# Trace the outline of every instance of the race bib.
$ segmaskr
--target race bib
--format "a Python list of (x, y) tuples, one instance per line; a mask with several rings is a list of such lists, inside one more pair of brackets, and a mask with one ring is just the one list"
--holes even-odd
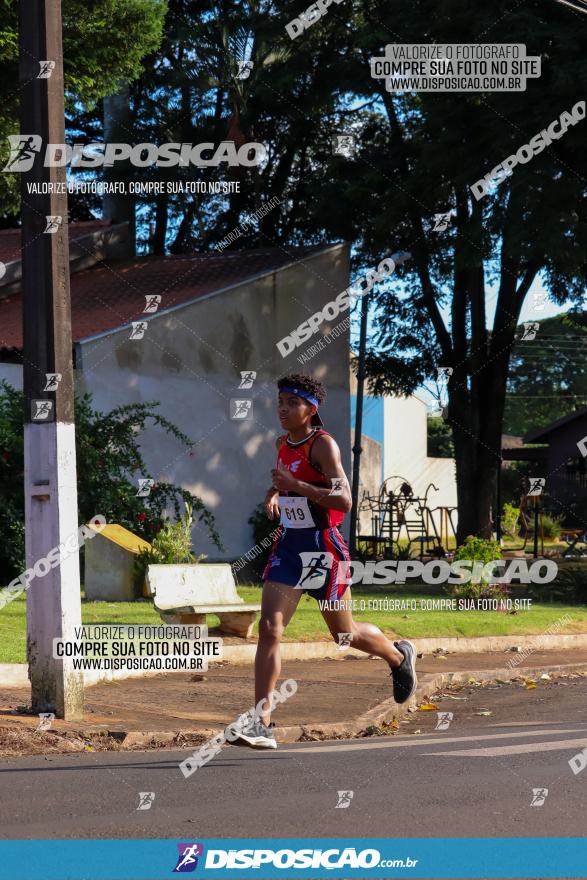
[(302, 496), (279, 496), (279, 504), (281, 515), (281, 525), (285, 528), (316, 528), (315, 523), (309, 508), (308, 498)]

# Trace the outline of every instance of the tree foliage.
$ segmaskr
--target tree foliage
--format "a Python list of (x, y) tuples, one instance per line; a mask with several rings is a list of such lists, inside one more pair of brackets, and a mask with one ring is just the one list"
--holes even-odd
[[(451, 367), (447, 415), (454, 439), (461, 534), (490, 534), (509, 363), (523, 304), (533, 284), (541, 279), (553, 303), (580, 302), (586, 279), (587, 213), (584, 197), (587, 157), (584, 147), (584, 122), (578, 123), (477, 202), (469, 187), (584, 98), (587, 74), (582, 17), (560, 3), (533, 0), (517, 5), (505, 0), (482, 6), (459, 0), (420, 0), (391, 4), (386, 0), (351, 0), (329, 6), (326, 14), (292, 42), (284, 25), (307, 7), (307, 1), (170, 0), (161, 47), (147, 49), (143, 72), (129, 88), (129, 141), (259, 141), (267, 146), (267, 163), (255, 169), (184, 169), (181, 173), (200, 180), (226, 176), (241, 183), (240, 192), (224, 197), (165, 197), (141, 200), (142, 225), (154, 224), (149, 246), (157, 252), (208, 251), (246, 216), (276, 195), (281, 203), (242, 236), (234, 247), (304, 245), (344, 239), (352, 243), (353, 271), (366, 269), (401, 248), (413, 257), (373, 293), (375, 333), (371, 333), (367, 364), (371, 393), (410, 393), (434, 377), (439, 366)], [(542, 73), (521, 92), (392, 93), (370, 73), (370, 62), (389, 43), (522, 43), (529, 56), (541, 55)], [(102, 126), (100, 106), (71, 118), (72, 129), (94, 135)], [(357, 136), (357, 150), (350, 158), (334, 154), (331, 140), (338, 132)], [(452, 212), (446, 230), (435, 231), (434, 215)], [(157, 168), (137, 171), (143, 179), (166, 174)], [(99, 21), (99, 11), (109, 4), (96, 0), (90, 11)], [(237, 71), (245, 61), (253, 65), (244, 79)], [(87, 84), (89, 103), (97, 97)]]
[[(459, 0), (429, 0), (391, 5), (385, 0), (356, 0), (334, 7), (292, 44), (284, 25), (304, 8), (304, 3), (189, 3), (173, 0), (162, 47), (133, 89), (132, 108), (139, 131), (168, 131), (178, 140), (257, 139), (268, 146), (266, 166), (241, 174), (241, 192), (225, 199), (181, 199), (147, 207), (160, 249), (165, 238), (171, 250), (207, 250), (263, 202), (277, 194), (281, 202), (236, 247), (312, 243), (345, 239), (352, 243), (354, 270), (370, 267), (398, 249), (408, 250), (413, 258), (375, 292), (375, 333), (371, 334), (367, 368), (372, 393), (410, 393), (435, 376), (438, 366), (452, 367), (447, 414), (454, 441), (460, 514), (460, 534), (490, 534), (509, 360), (524, 300), (533, 284), (541, 277), (553, 302), (579, 301), (585, 283), (587, 230), (584, 184), (587, 162), (580, 122), (478, 202), (469, 187), (584, 97), (587, 73), (582, 30), (575, 26), (575, 15), (560, 4), (531, 2), (512, 6), (505, 0), (482, 8)], [(528, 81), (525, 92), (391, 93), (370, 72), (370, 59), (391, 43), (523, 43), (529, 56), (541, 55), (542, 77)], [(332, 137), (339, 132), (355, 134), (357, 151), (349, 158), (332, 153)], [(239, 61), (252, 60), (251, 75), (240, 82), (234, 74)], [(452, 212), (447, 230), (435, 232), (434, 215)]]
[(428, 433), (427, 438), (427, 453), (429, 457), (448, 458), (454, 457), (454, 447), (451, 430), (442, 417), (428, 417), (427, 424), (427, 429)]
[[(168, 0), (63, 0), (62, 9), (63, 31), (63, 58), (66, 106), (68, 110), (77, 112), (93, 107), (103, 96), (115, 93), (123, 83), (135, 80), (143, 70), (143, 60), (146, 55), (155, 51), (161, 40)], [(0, 0), (1, 27), (0, 32), (0, 135), (1, 148), (0, 159), (3, 165), (8, 154), (6, 144), (7, 135), (19, 132), (18, 15), (18, 0)], [(14, 225), (13, 216), (18, 208), (18, 175), (0, 175), (0, 215), (7, 224)]]
[(523, 341), (524, 328), (520, 326), (517, 340), (512, 351), (504, 418), (504, 433), (520, 436), (542, 427), (570, 413), (575, 409), (587, 404), (587, 320), (585, 314), (572, 312), (541, 321), (535, 338)]

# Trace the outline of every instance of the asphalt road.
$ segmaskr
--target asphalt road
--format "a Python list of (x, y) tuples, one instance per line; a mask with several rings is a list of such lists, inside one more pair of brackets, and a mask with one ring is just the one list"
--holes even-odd
[[(315, 837), (584, 836), (587, 801), (587, 768), (575, 776), (567, 761), (587, 746), (587, 678), (541, 684), (531, 691), (517, 685), (451, 691), (452, 696), (437, 701), (440, 710), (454, 713), (448, 729), (436, 730), (437, 712), (416, 712), (395, 736), (287, 745), (268, 753), (228, 746), (209, 764), (186, 780), (177, 767), (188, 751), (89, 753), (3, 760), (0, 764), (0, 837), (4, 839), (66, 838), (233, 837), (311, 836)], [(140, 792), (155, 792), (149, 809), (137, 809)], [(549, 789), (543, 803), (532, 805), (533, 789)], [(348, 807), (338, 806), (340, 792), (353, 792)]]

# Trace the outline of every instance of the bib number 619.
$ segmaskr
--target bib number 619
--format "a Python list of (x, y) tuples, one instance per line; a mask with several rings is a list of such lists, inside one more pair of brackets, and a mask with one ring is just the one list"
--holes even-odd
[(289, 507), (285, 509), (285, 513), (288, 520), (297, 522), (304, 521), (306, 517), (303, 508), (299, 507), (295, 508), (289, 508)]

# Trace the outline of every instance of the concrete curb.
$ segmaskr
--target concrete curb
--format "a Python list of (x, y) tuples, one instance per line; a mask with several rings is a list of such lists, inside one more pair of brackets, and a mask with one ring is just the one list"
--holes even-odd
[[(417, 689), (411, 700), (400, 706), (391, 698), (379, 704), (357, 718), (354, 722), (312, 725), (302, 726), (301, 731), (307, 739), (337, 738), (364, 733), (370, 727), (376, 727), (408, 714), (409, 707), (415, 706), (443, 688), (454, 684), (466, 684), (471, 677), (478, 681), (492, 681), (497, 678), (509, 681), (523, 676), (587, 671), (587, 662), (571, 663), (571, 664), (524, 667), (523, 671), (506, 668), (488, 670), (426, 674), (420, 677)], [(284, 727), (275, 729), (277, 738), (283, 742), (297, 741), (299, 736), (292, 739), (299, 727)]]
[(577, 671), (587, 671), (587, 662), (526, 667), (522, 669), (498, 668), (490, 670), (472, 671), (465, 672), (461, 671), (431, 674), (424, 675), (411, 701), (399, 707), (391, 698), (365, 713), (356, 722), (365, 726), (373, 725), (378, 726), (385, 722), (391, 721), (394, 716), (407, 714), (407, 709), (430, 697), (434, 693), (448, 686), (468, 683), (469, 679), (473, 678), (477, 681), (492, 681), (497, 678), (508, 681), (522, 677), (529, 677), (545, 674), (567, 673)]
[[(581, 671), (587, 671), (587, 661), (569, 664), (545, 665), (520, 669), (501, 668), (429, 674), (424, 674), (414, 695), (408, 703), (398, 706), (391, 697), (364, 713), (353, 721), (276, 727), (275, 734), (279, 743), (292, 743), (300, 741), (319, 741), (329, 739), (340, 739), (367, 736), (367, 728), (377, 727), (408, 714), (408, 708), (427, 700), (432, 694), (450, 685), (466, 684), (470, 678), (480, 681), (492, 681), (498, 678), (509, 681), (520, 677)], [(178, 749), (197, 749), (197, 744), (182, 745), (181, 739), (204, 741), (219, 733), (223, 726), (198, 728), (193, 730), (155, 731), (110, 731), (81, 727), (66, 732), (84, 738), (97, 735), (110, 736), (126, 748), (173, 745)]]
[[(416, 646), (418, 653), (429, 654), (440, 648), (452, 653), (481, 653), (504, 652), (517, 645), (523, 650), (527, 648), (545, 650), (570, 650), (587, 648), (587, 632), (576, 634), (551, 634), (488, 636), (470, 638), (448, 637), (422, 638), (410, 638)], [(281, 646), (282, 660), (336, 659), (352, 654), (365, 657), (364, 653), (351, 648), (341, 649), (336, 643), (329, 641), (319, 642), (283, 642)], [(224, 645), (222, 652), (222, 661), (242, 665), (253, 662), (256, 650), (256, 643), (244, 645)]]
[[(551, 634), (492, 636), (469, 638), (447, 637), (412, 639), (419, 653), (429, 654), (440, 648), (452, 653), (481, 653), (504, 652), (517, 645), (522, 650), (570, 650), (587, 648), (587, 633), (555, 635)], [(364, 658), (363, 653), (351, 648), (341, 649), (336, 643), (329, 641), (319, 642), (283, 642), (281, 648), (282, 660), (342, 659), (349, 654)], [(90, 672), (84, 674), (84, 683), (87, 687), (107, 681), (149, 677), (170, 673), (163, 671), (137, 671), (117, 670), (109, 673)], [(254, 662), (256, 642), (243, 645), (223, 645), (220, 661), (236, 665), (248, 665)], [(0, 664), (0, 687), (25, 687), (29, 685), (27, 664)], [(210, 661), (211, 666), (217, 661)]]
[(5, 687), (21, 687), (30, 685), (28, 677), (28, 664), (12, 664), (4, 663), (0, 665), (0, 686)]

